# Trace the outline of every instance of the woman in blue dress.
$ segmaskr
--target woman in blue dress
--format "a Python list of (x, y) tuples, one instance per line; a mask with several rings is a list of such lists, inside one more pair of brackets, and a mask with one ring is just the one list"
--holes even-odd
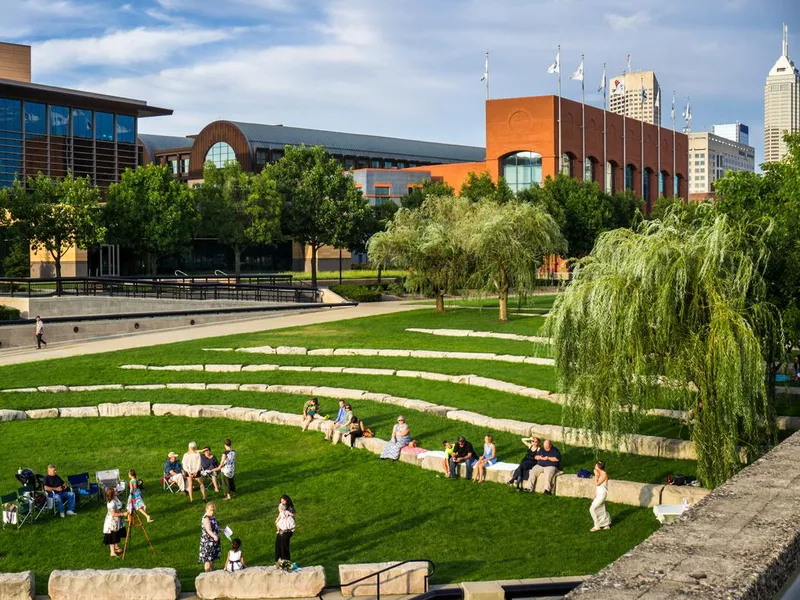
[(398, 460), (402, 449), (410, 443), (411, 439), (409, 428), (403, 416), (399, 416), (396, 423), (393, 428), (391, 439), (386, 443), (379, 459), (385, 459)]

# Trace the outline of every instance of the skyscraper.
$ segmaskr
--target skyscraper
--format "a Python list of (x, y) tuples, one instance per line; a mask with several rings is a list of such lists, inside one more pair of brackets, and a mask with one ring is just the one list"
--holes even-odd
[[(647, 123), (659, 125), (661, 117), (661, 109), (655, 106), (656, 95), (661, 88), (653, 71), (640, 71), (620, 75), (610, 79), (610, 89), (609, 108), (611, 112), (638, 120), (643, 120)], [(642, 88), (646, 93), (646, 100), (642, 103)], [(661, 98), (661, 104), (663, 107), (664, 98)], [(625, 93), (619, 93), (622, 89)]]
[(765, 93), (765, 145), (764, 158), (765, 162), (773, 162), (781, 160), (788, 151), (783, 137), (787, 132), (792, 133), (800, 131), (800, 74), (789, 57), (788, 26), (783, 25), (783, 35), (782, 54), (770, 71), (766, 80)]

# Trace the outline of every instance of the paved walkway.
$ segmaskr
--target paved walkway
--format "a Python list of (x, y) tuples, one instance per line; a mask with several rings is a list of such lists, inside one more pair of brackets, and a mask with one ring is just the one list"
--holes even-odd
[(75, 342), (54, 343), (42, 350), (34, 348), (12, 348), (0, 351), (0, 366), (17, 364), (127, 349), (145, 347), (199, 339), (316, 324), (420, 309), (421, 307), (398, 302), (381, 302), (379, 303), (363, 303), (355, 307), (327, 308), (316, 311), (304, 310), (294, 314), (286, 315), (261, 316), (215, 324), (210, 324), (92, 339)]

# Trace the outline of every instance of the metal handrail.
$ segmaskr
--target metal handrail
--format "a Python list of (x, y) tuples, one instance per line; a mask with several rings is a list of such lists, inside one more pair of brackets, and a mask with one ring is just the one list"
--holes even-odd
[(220, 276), (228, 277), (230, 276), (226, 273), (220, 270), (215, 270), (214, 273), (215, 275)]
[(189, 277), (190, 276), (186, 273), (180, 270), (177, 270), (177, 268), (174, 272), (175, 276)]
[(429, 579), (435, 572), (435, 564), (430, 559), (410, 559), (392, 565), (353, 581), (349, 581), (346, 583), (340, 581), (341, 587), (352, 586), (374, 577), (376, 578), (376, 594), (377, 600), (380, 600), (380, 579), (379, 575), (406, 564), (414, 562), (424, 562), (428, 563), (429, 568), (424, 580), (425, 584), (425, 592), (427, 592)]

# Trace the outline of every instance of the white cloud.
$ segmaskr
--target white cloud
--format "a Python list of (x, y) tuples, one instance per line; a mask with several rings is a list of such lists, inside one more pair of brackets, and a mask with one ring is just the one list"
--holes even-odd
[(51, 32), (56, 27), (61, 28), (73, 21), (79, 21), (83, 19), (83, 11), (93, 12), (99, 9), (94, 4), (84, 3), (80, 5), (70, 0), (0, 0), (0, 10), (2, 10), (2, 19), (0, 19), (0, 39), (17, 39), (39, 30), (50, 28)]
[(605, 22), (610, 26), (612, 30), (618, 33), (624, 33), (639, 30), (650, 25), (651, 19), (648, 13), (642, 11), (630, 15), (612, 14), (605, 15)]

